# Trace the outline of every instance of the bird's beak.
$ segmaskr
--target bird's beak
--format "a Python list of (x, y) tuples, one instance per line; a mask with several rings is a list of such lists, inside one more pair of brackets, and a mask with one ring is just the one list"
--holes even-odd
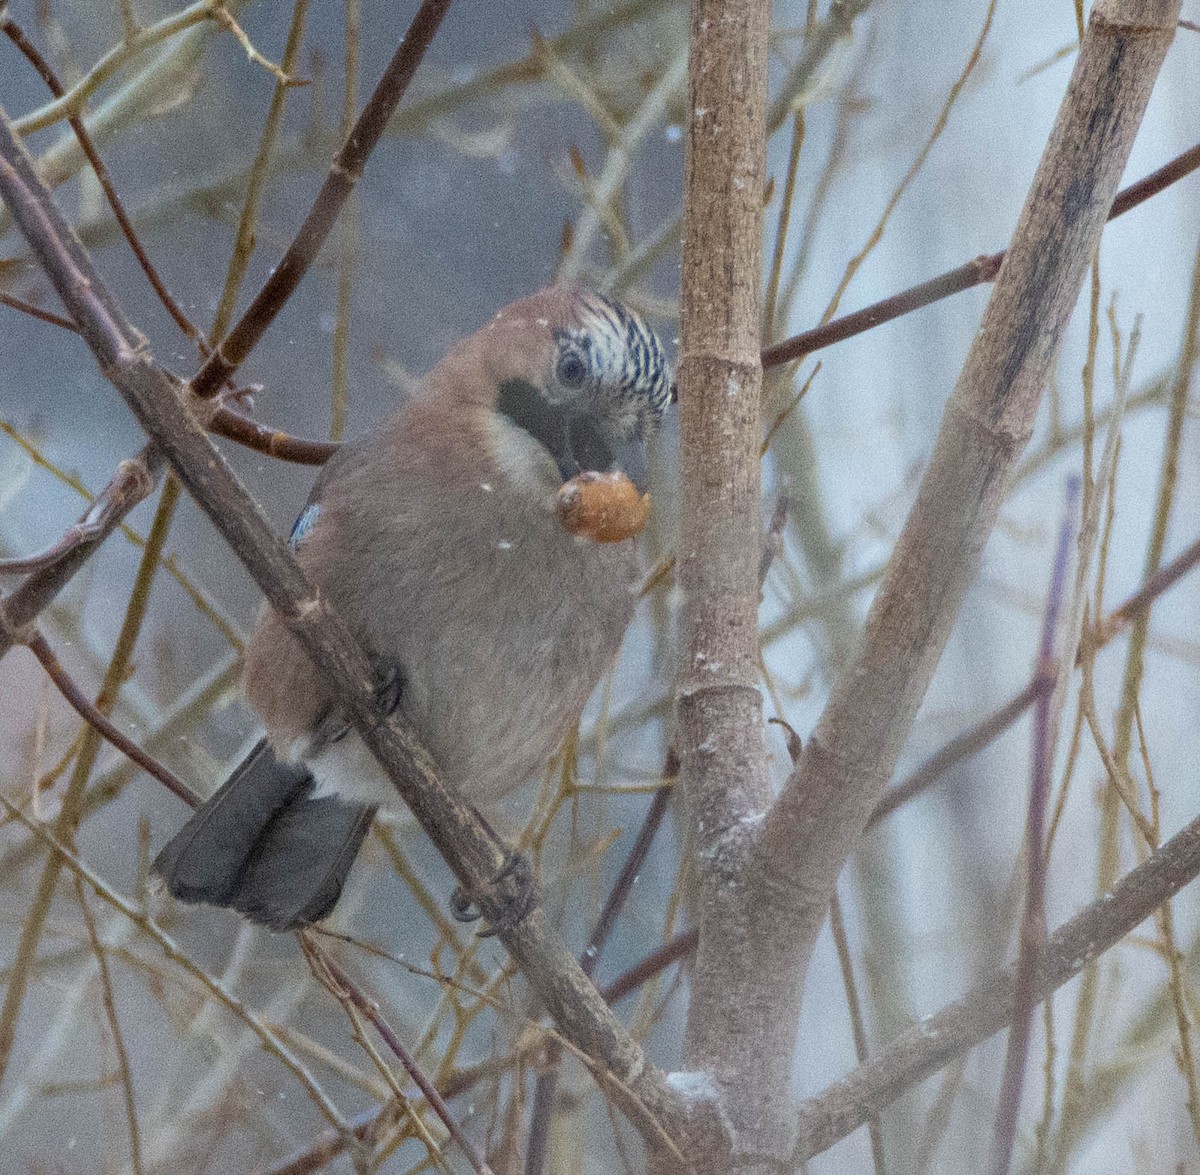
[(639, 437), (628, 440), (619, 441), (611, 445), (613, 459), (612, 468), (625, 474), (641, 494), (646, 492), (648, 478), (644, 443)]
[(582, 415), (569, 419), (566, 430), (565, 451), (560, 458), (560, 468), (573, 466), (572, 476), (580, 471), (621, 472), (635, 485), (640, 492), (644, 492), (647, 475), (643, 441), (638, 438), (627, 440), (613, 439), (591, 416)]
[(592, 415), (567, 411), (548, 403), (538, 390), (525, 381), (515, 380), (501, 385), (497, 403), (497, 411), (525, 430), (544, 447), (554, 460), (564, 483), (583, 471), (607, 472), (620, 471), (641, 491), (645, 492), (647, 476), (644, 446), (641, 439), (613, 440)]

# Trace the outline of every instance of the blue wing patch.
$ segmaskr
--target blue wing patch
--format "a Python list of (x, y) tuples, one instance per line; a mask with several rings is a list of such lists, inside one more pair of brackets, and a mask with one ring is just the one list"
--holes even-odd
[(314, 503), (307, 506), (296, 520), (289, 537), (289, 544), (293, 549), (297, 548), (300, 544), (311, 531), (315, 525), (320, 511), (319, 505)]

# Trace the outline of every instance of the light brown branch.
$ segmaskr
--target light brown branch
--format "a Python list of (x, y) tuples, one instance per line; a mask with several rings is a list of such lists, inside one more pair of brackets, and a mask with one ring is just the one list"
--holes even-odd
[[(798, 1144), (792, 1160), (796, 1165), (831, 1147), (922, 1081), (1007, 1025), (1013, 1010), (1014, 975), (1005, 970), (905, 1033), (865, 1065), (800, 1106)], [(1061, 926), (1048, 940), (1035, 986), (1039, 1001), (1078, 975), (1085, 965), (1111, 948), (1200, 874), (1200, 820), (1196, 818), (1143, 863), (1120, 880), (1114, 889)]]
[(737, 884), (752, 850), (752, 821), (770, 802), (759, 680), (758, 612), (761, 520), (759, 447), (762, 370), (759, 358), (769, 4), (762, 0), (698, 0), (692, 5), (680, 320), (681, 526), (677, 574), (683, 597), (677, 743), (681, 779), (696, 847), (699, 934), (685, 1045), (686, 1067), (704, 1073), (720, 1100), (725, 1137), (692, 1152), (700, 1171), (743, 1170), (741, 1156), (781, 1157), (787, 1153), (791, 1114), (789, 1080), (796, 1017), (786, 956), (791, 953), (776, 925), (762, 919), (764, 905)]
[(979, 330), (946, 411), (928, 469), (867, 620), (860, 646), (848, 664), (794, 774), (765, 822), (764, 861), (781, 915), (791, 927), (806, 957), (816, 938), (835, 879), (877, 802), (911, 726), (995, 521), (1010, 468), (1031, 434), (1036, 409), (1102, 229), (1159, 67), (1173, 36), (1179, 3), (1132, 4), (1132, 0), (1103, 0), (1094, 7), (1071, 81)]

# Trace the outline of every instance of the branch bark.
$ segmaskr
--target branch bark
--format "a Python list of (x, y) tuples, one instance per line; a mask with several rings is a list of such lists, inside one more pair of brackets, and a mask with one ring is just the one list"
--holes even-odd
[(682, 441), (679, 579), (683, 595), (677, 746), (696, 850), (699, 938), (688, 1017), (685, 1064), (706, 1077), (690, 1087), (717, 1096), (729, 1155), (708, 1148), (697, 1160), (700, 1170), (753, 1170), (787, 1155), (792, 1115), (788, 1088), (796, 1018), (778, 1017), (776, 979), (763, 980), (780, 948), (779, 925), (761, 917), (763, 907), (739, 884), (753, 853), (753, 823), (770, 802), (759, 681), (758, 605), (762, 523), (760, 497), (760, 282), (766, 126), (767, 49), (771, 6), (764, 0), (697, 0), (692, 7), (684, 213), (679, 375)]
[(870, 612), (859, 647), (848, 664), (799, 764), (764, 823), (761, 857), (778, 918), (793, 931), (804, 971), (838, 873), (882, 793), (970, 585), (1003, 498), (1008, 473), (1031, 433), (1038, 404), (1107, 215), (1157, 73), (1174, 33), (1178, 0), (1099, 0), (1092, 12), (1070, 83), (976, 338), (945, 412), (933, 456)]
[(700, 1170), (749, 1172), (776, 1168), (787, 1133), (783, 1123), (804, 976), (839, 871), (882, 794), (976, 570), (1003, 498), (1008, 472), (1031, 434), (1036, 410), (1178, 17), (1178, 0), (1098, 0), (1065, 98), (974, 344), (948, 404), (928, 470), (868, 618), (862, 639), (791, 778), (773, 805), (766, 798), (754, 623), (758, 599), (753, 577), (760, 525), (754, 433), (759, 369), (752, 347), (757, 325), (762, 124), (761, 89), (766, 16), (760, 6), (700, 0), (693, 7), (691, 112), (686, 177), (680, 376), (683, 439), (681, 573), (684, 601), (679, 747), (698, 851), (700, 942), (692, 989), (686, 1060), (711, 1083), (730, 1153), (702, 1156)]

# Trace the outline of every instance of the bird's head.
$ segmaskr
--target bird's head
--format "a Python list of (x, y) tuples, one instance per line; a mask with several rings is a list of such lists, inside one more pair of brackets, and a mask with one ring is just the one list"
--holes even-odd
[(610, 297), (578, 288), (555, 287), (513, 304), (498, 315), (491, 326), (496, 413), (502, 424), (497, 447), (539, 445), (543, 467), (549, 457), (561, 483), (584, 471), (621, 471), (641, 489), (646, 481), (645, 440), (654, 433), (673, 400), (671, 373), (662, 343), (640, 316)]

